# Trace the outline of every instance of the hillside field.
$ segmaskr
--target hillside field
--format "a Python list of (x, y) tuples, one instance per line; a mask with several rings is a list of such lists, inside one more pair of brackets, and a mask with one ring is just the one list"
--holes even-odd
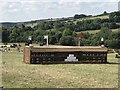
[[(108, 15), (105, 15), (101, 16), (95, 16), (83, 18), (78, 19), (74, 20), (76, 19), (69, 20), (72, 21), (74, 23), (78, 22), (77, 21), (90, 20), (99, 19), (97, 18), (102, 19), (108, 19), (110, 17)], [(41, 21), (38, 22), (25, 24), (25, 26), (29, 26), (33, 27), (37, 25), (39, 25), (37, 24)], [(45, 20), (48, 21), (56, 21), (58, 19), (54, 19), (52, 20)], [(64, 21), (67, 22), (69, 21)]]
[[(83, 33), (89, 32), (91, 34), (95, 34), (99, 32), (101, 30), (88, 30), (84, 31), (80, 31)], [(120, 31), (120, 29), (112, 29), (111, 28), (112, 32), (116, 32)], [(76, 32), (79, 33), (81, 32)]]
[(23, 52), (19, 52), (15, 49), (12, 49), (11, 52), (3, 52), (2, 55), (2, 61), (3, 65), (2, 74), (2, 81), (3, 87), (8, 88), (118, 88), (118, 59), (115, 58), (115, 54), (114, 53), (108, 54), (108, 62), (110, 62), (110, 64), (51, 64), (47, 65), (35, 64), (37, 65), (31, 64), (27, 64), (23, 63)]

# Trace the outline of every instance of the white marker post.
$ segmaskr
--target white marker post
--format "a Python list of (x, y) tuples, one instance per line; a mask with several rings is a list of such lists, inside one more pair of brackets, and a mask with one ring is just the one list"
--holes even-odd
[(48, 35), (44, 35), (44, 39), (46, 39), (47, 41), (47, 45), (48, 47)]
[(79, 47), (80, 45), (80, 40), (79, 38), (78, 45)]
[(101, 39), (102, 43), (104, 40), (103, 36)]
[(102, 42), (101, 46), (104, 47), (104, 38), (102, 36), (101, 41)]
[(32, 46), (32, 37), (30, 35), (28, 38), (29, 42), (29, 46)]
[(79, 34), (77, 35), (78, 39), (78, 46), (82, 45), (81, 44), (80, 40), (85, 37), (84, 36), (83, 34)]

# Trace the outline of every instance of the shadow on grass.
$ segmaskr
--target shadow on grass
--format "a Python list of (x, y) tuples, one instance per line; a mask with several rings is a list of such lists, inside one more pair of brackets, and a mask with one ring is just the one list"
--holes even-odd
[(106, 64), (113, 64), (120, 65), (120, 62), (109, 62)]
[(65, 64), (109, 64), (113, 65), (111, 64), (116, 65), (120, 65), (120, 62), (108, 62), (102, 63), (104, 62), (100, 63), (96, 63), (98, 62), (94, 63), (90, 62), (92, 63), (88, 62), (90, 63), (79, 62), (77, 63), (73, 62), (65, 63), (58, 62), (60, 63), (52, 62), (51, 63), (49, 62), (45, 63), (30, 63), (34, 65), (40, 65), (38, 64), (45, 65), (52, 65)]

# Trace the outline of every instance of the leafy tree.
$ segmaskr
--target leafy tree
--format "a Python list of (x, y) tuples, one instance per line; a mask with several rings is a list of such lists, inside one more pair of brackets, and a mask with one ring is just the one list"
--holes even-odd
[(119, 24), (118, 26), (115, 22), (111, 22), (113, 23), (110, 23), (109, 27), (110, 29), (114, 29), (119, 28)]
[(62, 36), (62, 32), (58, 31), (59, 32), (56, 32), (55, 36), (57, 40), (58, 43), (59, 41)]
[(64, 27), (64, 23), (60, 21), (56, 21), (54, 24), (54, 28), (56, 29), (60, 29), (60, 28)]
[(53, 45), (58, 42), (57, 41), (57, 40), (55, 36), (50, 36), (49, 39), (49, 43)]
[(34, 40), (34, 36), (33, 33), (34, 35), (33, 31), (26, 31), (26, 33), (25, 31), (23, 35), (22, 33), (22, 38), (23, 40), (21, 41), (26, 42), (27, 41), (29, 36), (32, 36), (33, 41)]
[(73, 31), (71, 30), (65, 29), (63, 32), (62, 36), (71, 36)]
[(44, 30), (52, 29), (53, 27), (53, 23), (48, 21), (47, 22), (45, 21), (41, 21), (37, 26), (37, 30), (38, 28)]
[(15, 31), (14, 33), (11, 33), (9, 37), (10, 41), (11, 42), (16, 43), (17, 41), (18, 35)]
[(65, 28), (70, 30), (75, 31), (76, 29), (76, 25), (72, 22), (68, 23), (66, 23), (65, 26)]
[(96, 24), (101, 24), (101, 19), (99, 18), (97, 18), (93, 20), (93, 23), (95, 24), (98, 23)]
[(36, 42), (35, 40), (33, 41), (41, 44), (45, 43), (44, 42), (44, 37), (40, 35), (36, 37)]
[(83, 14), (79, 15), (77, 13), (74, 17), (74, 19), (84, 18), (87, 17), (87, 16)]
[(34, 42), (43, 42), (43, 39), (42, 39), (45, 34), (46, 36), (46, 31), (38, 29), (39, 30), (35, 30), (33, 34), (33, 38)]
[(118, 46), (118, 39), (114, 39), (110, 40), (107, 40), (106, 42), (108, 46), (109, 47), (114, 48), (117, 49), (115, 48), (120, 48), (120, 46)]
[(98, 39), (99, 38), (103, 37), (105, 39), (109, 39), (110, 38), (109, 35), (111, 35), (112, 31), (107, 27), (103, 27), (96, 35)]
[(48, 35), (56, 35), (54, 34), (58, 31), (52, 29), (52, 30), (47, 31)]
[(111, 22), (114, 22), (115, 13), (110, 13), (109, 18)]
[(81, 33), (83, 34), (85, 39), (90, 39), (92, 37), (90, 33), (88, 32), (84, 32), (86, 33)]
[(103, 15), (107, 15), (107, 11), (104, 11)]
[(10, 32), (5, 28), (3, 26), (2, 31), (2, 42), (5, 43), (9, 42), (9, 36)]
[(120, 12), (119, 11), (117, 12), (110, 13), (109, 18), (111, 22), (120, 22)]
[(72, 46), (76, 45), (76, 41), (75, 38), (74, 38), (71, 36), (63, 36), (62, 38), (61, 36), (60, 43), (62, 45)]
[(73, 38), (74, 37), (78, 36), (77, 35), (77, 34), (74, 30), (72, 33)]
[(95, 46), (99, 46), (100, 44), (100, 38), (99, 40), (95, 38), (93, 38), (91, 44), (89, 45)]
[(34, 29), (29, 26), (28, 26), (23, 28), (25, 31), (30, 31)]

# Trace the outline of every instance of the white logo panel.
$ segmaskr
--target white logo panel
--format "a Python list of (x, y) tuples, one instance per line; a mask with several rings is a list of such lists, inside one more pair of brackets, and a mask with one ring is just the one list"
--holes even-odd
[(77, 58), (73, 55), (75, 54), (69, 54), (69, 55), (66, 60), (65, 58), (65, 61), (72, 61), (70, 62), (74, 61), (78, 61), (78, 59), (75, 59)]

